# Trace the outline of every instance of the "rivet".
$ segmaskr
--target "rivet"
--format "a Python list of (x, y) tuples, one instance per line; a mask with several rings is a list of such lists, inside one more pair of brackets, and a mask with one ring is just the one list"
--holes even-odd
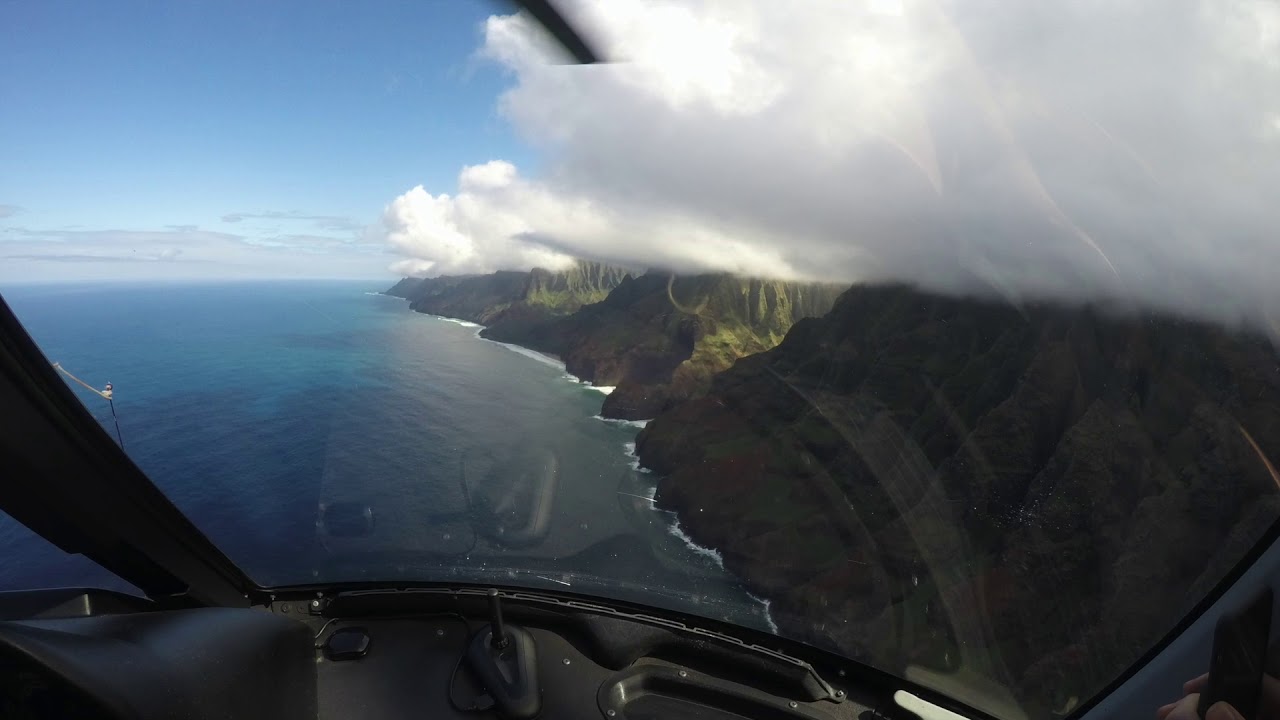
[(320, 601), (318, 600), (312, 600), (311, 603), (311, 607), (315, 608), (319, 608), (320, 606)]
[(790, 708), (794, 708), (793, 709), (798, 707), (798, 703), (795, 701), (791, 701), (788, 703)]
[(687, 671), (682, 670), (680, 671), (679, 672), (679, 676), (682, 678), (686, 678), (688, 675)]
[(562, 663), (566, 666), (571, 664), (571, 660), (568, 658), (563, 658)]
[(616, 716), (616, 711), (612, 709), (610, 709), (606, 711), (606, 715), (610, 717), (612, 717)]

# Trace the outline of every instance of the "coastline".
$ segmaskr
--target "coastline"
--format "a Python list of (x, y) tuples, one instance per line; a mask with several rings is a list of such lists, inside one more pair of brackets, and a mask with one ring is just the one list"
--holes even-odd
[[(725, 565), (722, 552), (716, 548), (700, 544), (686, 533), (677, 510), (659, 507), (655, 499), (658, 487), (655, 477), (649, 500), (649, 509), (664, 516), (667, 534), (681, 541), (694, 555), (709, 559), (718, 567), (736, 578), (750, 598), (760, 604), (762, 616), (769, 630), (777, 635), (778, 627), (770, 609), (773, 601), (760, 595), (758, 591), (743, 573)], [(512, 343), (501, 342), (483, 336), (484, 325), (460, 318), (455, 318), (412, 310), (418, 314), (442, 321), (476, 328), (474, 338), (502, 346), (510, 351), (559, 369), (562, 373), (562, 378), (606, 396), (615, 389), (609, 386), (596, 386), (568, 372), (565, 363), (557, 356)], [(629, 464), (635, 472), (653, 477), (652, 470), (642, 466), (635, 450), (636, 444), (634, 435), (631, 440), (623, 445), (623, 454), (630, 460)], [(632, 420), (606, 417), (599, 412), (591, 418), (618, 426), (628, 426), (636, 429), (637, 435), (652, 419)], [(386, 293), (370, 293), (398, 297)]]
[[(558, 368), (563, 372), (565, 378), (603, 395), (607, 396), (615, 390), (617, 386), (601, 386), (567, 372), (566, 362), (557, 355), (514, 343), (505, 342), (485, 337), (482, 332), (488, 327), (468, 319), (423, 312), (415, 309), (413, 312), (433, 318), (471, 328), (476, 328), (475, 338), (502, 346), (516, 353)], [(635, 420), (618, 419), (605, 417), (598, 413), (595, 418), (608, 422), (615, 422), (643, 428), (651, 419)], [(408, 299), (385, 292), (370, 293), (366, 291), (365, 295), (381, 295), (395, 298), (408, 302)]]

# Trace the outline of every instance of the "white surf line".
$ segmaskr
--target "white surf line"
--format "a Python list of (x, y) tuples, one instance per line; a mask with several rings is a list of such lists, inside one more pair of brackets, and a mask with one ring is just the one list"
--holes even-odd
[[(567, 372), (566, 363), (550, 355), (515, 344), (503, 342), (484, 337), (480, 334), (486, 327), (476, 323), (459, 319), (427, 313), (421, 313), (437, 319), (467, 327), (477, 328), (474, 338), (499, 345), (511, 351), (550, 366), (555, 367), (563, 372), (562, 378), (583, 386), (588, 389), (608, 395), (615, 390), (617, 386), (598, 386)], [(367, 293), (371, 294), (383, 294), (381, 293)]]
[(460, 325), (464, 327), (470, 327), (483, 329), (484, 326), (480, 325), (480, 324), (456, 318), (432, 315), (431, 316), (440, 320)]
[[(668, 532), (682, 541), (688, 547), (697, 554), (711, 558), (721, 570), (725, 570), (722, 554), (717, 550), (699, 545), (683, 531), (678, 519), (679, 515), (674, 511), (658, 509), (656, 505), (656, 498), (657, 486), (651, 490), (651, 496), (645, 496), (616, 490), (616, 494), (647, 500), (653, 510), (668, 515), (671, 519), (671, 524), (668, 528)], [(771, 601), (747, 591), (747, 595), (761, 606), (763, 618), (769, 630), (775, 635), (779, 634), (779, 629), (771, 613)], [(628, 456), (635, 457), (634, 450), (634, 443), (626, 443)], [(649, 473), (648, 469), (638, 467), (638, 458), (633, 465), (641, 472)]]
[(482, 337), (477, 334), (479, 339), (499, 345), (515, 353), (534, 360), (541, 363), (558, 369), (564, 372), (565, 368), (564, 363), (548, 355), (516, 345), (497, 341)]
[[(565, 363), (549, 355), (518, 345), (502, 342), (481, 336), (481, 334), (486, 327), (475, 323), (434, 315), (430, 317), (436, 317), (468, 327), (477, 327), (474, 337), (479, 340), (501, 346), (512, 352), (558, 369), (565, 373)], [(566, 373), (566, 377), (578, 382), (577, 378)]]
[(631, 420), (612, 418), (608, 418), (598, 414), (591, 417), (603, 422), (640, 428), (645, 428), (652, 419)]
[[(472, 322), (432, 315), (431, 317), (436, 317), (468, 327), (478, 328), (473, 336), (479, 340), (501, 346), (512, 352), (558, 369), (565, 373), (566, 368), (563, 362), (549, 355), (518, 345), (502, 342), (481, 336), (481, 334), (486, 327)], [(578, 382), (577, 378), (566, 373), (566, 377)]]
[[(486, 326), (465, 320), (427, 313), (419, 313), (432, 318), (470, 328), (476, 328), (474, 335), (475, 339), (495, 344), (521, 355), (564, 371), (565, 367), (564, 363), (546, 354), (517, 345), (505, 343), (487, 338), (481, 335)], [(577, 383), (577, 378), (570, 376)]]
[(721, 570), (724, 570), (723, 558), (720, 552), (714, 549), (702, 546), (696, 543), (685, 533), (681, 527), (678, 519), (674, 519), (672, 524), (668, 529), (669, 533), (681, 540), (693, 551), (697, 554), (710, 558)]
[[(699, 545), (690, 538), (683, 530), (680, 525), (677, 513), (671, 512), (672, 524), (669, 529), (670, 533), (681, 540), (692, 550), (697, 554), (711, 558), (721, 570), (725, 570), (722, 554), (717, 550)], [(775, 635), (779, 634), (779, 629), (771, 613), (771, 601), (747, 591), (745, 592), (751, 599), (760, 604), (765, 622), (770, 631)]]
[(635, 451), (635, 441), (624, 443), (624, 455), (632, 459), (630, 466), (634, 471), (647, 474), (651, 474), (651, 470), (640, 465), (640, 461)]
[(759, 597), (748, 591), (747, 593), (752, 599), (761, 604), (764, 618), (769, 629), (775, 635), (779, 634), (779, 629), (771, 614), (770, 608), (772, 604), (770, 600)]

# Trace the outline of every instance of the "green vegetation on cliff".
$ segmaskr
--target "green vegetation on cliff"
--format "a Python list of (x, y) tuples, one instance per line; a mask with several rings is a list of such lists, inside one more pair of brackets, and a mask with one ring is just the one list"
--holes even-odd
[(678, 512), (683, 528), (695, 541), (720, 550), (726, 564), (771, 604), (782, 631), (889, 669), (945, 683), (957, 673), (970, 674), (960, 686), (973, 690), (976, 675), (1007, 691), (969, 700), (996, 712), (1012, 699), (1042, 718), (1051, 710), (1025, 701), (1052, 698), (1055, 710), (1090, 697), (1154, 643), (1218, 581), (1280, 514), (1280, 494), (1266, 462), (1280, 458), (1280, 362), (1266, 337), (1163, 316), (1124, 317), (1086, 308), (1023, 306), (941, 297), (898, 286), (852, 288), (824, 318), (801, 319), (775, 349), (743, 359), (714, 377), (708, 391), (659, 415), (636, 439), (641, 462), (661, 474), (657, 503)]
[(597, 263), (578, 261), (564, 270), (554, 271), (536, 268), (529, 272), (505, 271), (473, 276), (445, 276), (425, 279), (405, 278), (388, 290), (387, 294), (410, 300), (411, 308), (419, 312), (471, 321), (489, 326), (485, 332), (508, 333), (512, 335), (536, 334), (537, 329), (552, 319), (572, 313), (584, 305), (600, 301), (629, 274), (626, 270)]
[(776, 346), (798, 319), (825, 314), (844, 287), (836, 285), (762, 280), (719, 274), (684, 276), (649, 273), (623, 282), (603, 301), (583, 308), (549, 327), (539, 347), (561, 354), (570, 372), (600, 385), (617, 387), (606, 399), (602, 413), (609, 417), (640, 419), (653, 417), (674, 403), (703, 392), (716, 372), (726, 369), (738, 359)]
[(408, 299), (415, 311), (485, 323), (484, 338), (513, 343), (561, 356), (570, 372), (597, 385), (617, 388), (606, 399), (602, 412), (609, 417), (633, 419), (650, 418), (676, 402), (704, 392), (714, 374), (731, 366), (737, 359), (775, 347), (797, 320), (827, 313), (844, 286), (764, 280), (714, 274), (684, 277), (652, 272), (634, 277), (622, 269), (581, 261), (565, 271), (498, 272), (490, 275), (402, 280), (387, 293)]
[(623, 269), (598, 263), (579, 261), (563, 271), (553, 272), (537, 268), (531, 271), (522, 299), (530, 305), (549, 308), (559, 313), (570, 313), (585, 305), (604, 300), (613, 288), (617, 287), (630, 273)]

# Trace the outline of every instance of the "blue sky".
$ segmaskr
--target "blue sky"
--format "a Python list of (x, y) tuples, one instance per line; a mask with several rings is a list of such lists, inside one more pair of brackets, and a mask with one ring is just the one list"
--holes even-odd
[(94, 278), (294, 276), (384, 276), (390, 259), (381, 243), (355, 243), (391, 199), (415, 185), (448, 192), (462, 167), (500, 157), (528, 167), (532, 159), (497, 112), (495, 98), (512, 80), (500, 67), (476, 57), (486, 17), (511, 11), (506, 4), (484, 0), (406, 0), (397, 2), (281, 1), (94, 2), (45, 0), (0, 4), (0, 282)]

